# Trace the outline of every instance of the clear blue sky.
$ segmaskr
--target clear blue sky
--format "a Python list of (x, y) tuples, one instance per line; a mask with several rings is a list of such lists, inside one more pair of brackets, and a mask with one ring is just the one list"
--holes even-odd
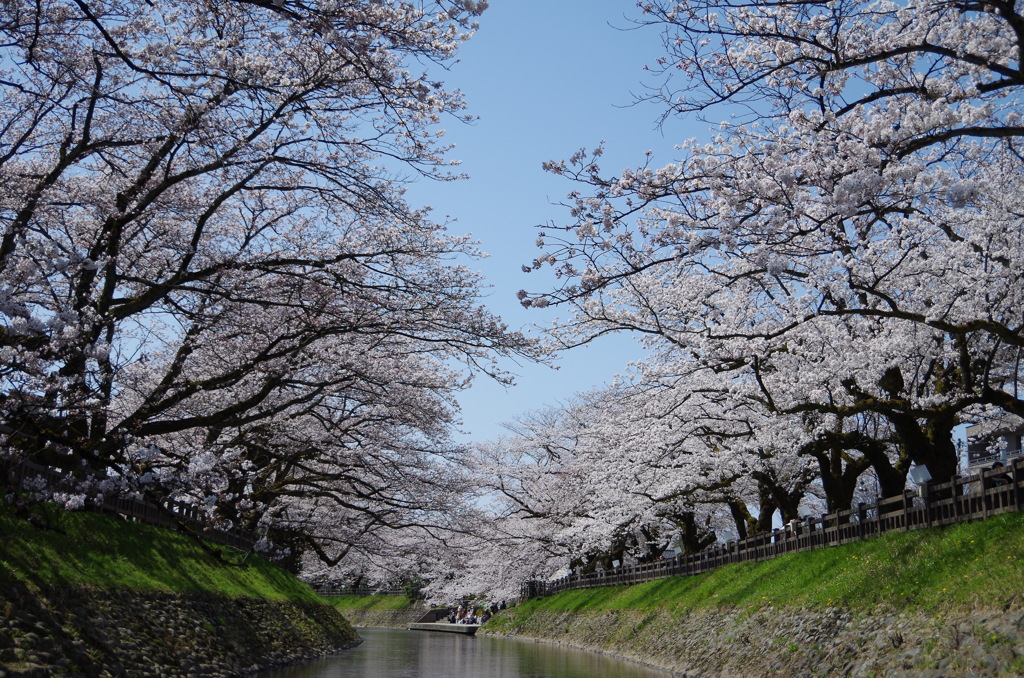
[[(633, 0), (494, 0), (480, 18), (480, 29), (460, 53), (460, 61), (444, 77), (448, 85), (465, 91), (470, 111), (481, 119), (472, 126), (449, 124), (446, 139), (457, 145), (452, 157), (461, 159), (469, 180), (445, 184), (423, 181), (409, 189), (412, 203), (432, 205), (439, 220), (449, 216), (458, 220), (450, 230), (474, 235), (491, 257), (477, 265), (492, 287), (487, 305), (515, 329), (547, 324), (559, 311), (522, 309), (514, 294), (520, 289), (542, 291), (550, 278), (538, 272), (524, 274), (520, 268), (541, 253), (535, 246), (538, 224), (567, 223), (568, 211), (556, 205), (573, 187), (568, 181), (543, 172), (540, 165), (547, 160), (567, 159), (578, 149), (606, 141), (605, 170), (615, 172), (643, 161), (644, 151), (651, 150), (658, 165), (673, 159), (673, 146), (690, 136), (699, 136), (706, 126), (696, 122), (659, 131), (655, 123), (662, 109), (652, 104), (631, 105), (646, 81), (644, 68), (660, 54), (660, 37), (656, 29), (624, 30), (639, 13)], [(506, 389), (483, 377), (461, 399), (467, 440), (489, 440), (504, 432), (500, 425), (522, 413), (604, 384), (640, 354), (631, 338), (613, 338), (562, 355), (558, 372), (542, 366), (506, 366), (519, 374), (517, 387)]]

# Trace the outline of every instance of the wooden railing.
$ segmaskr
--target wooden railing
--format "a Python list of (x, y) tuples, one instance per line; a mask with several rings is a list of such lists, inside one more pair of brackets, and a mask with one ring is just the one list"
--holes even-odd
[[(216, 525), (193, 505), (172, 501), (157, 503), (134, 497), (105, 497), (102, 503), (97, 506), (86, 506), (90, 510), (112, 514), (151, 525), (188, 531), (206, 540), (246, 551), (251, 550), (258, 539), (255, 533), (240, 528), (226, 529)], [(0, 471), (4, 472), (11, 487), (30, 487), (35, 483), (52, 490), (67, 484), (68, 475), (58, 469), (40, 465), (30, 461), (22, 461), (14, 464), (0, 465)]]
[(384, 595), (389, 596), (406, 595), (406, 591), (402, 588), (374, 587), (367, 586), (355, 587), (340, 585), (311, 585), (312, 590), (322, 597), (361, 596)]
[(782, 555), (859, 541), (889, 532), (913, 530), (984, 519), (1002, 513), (1020, 510), (1024, 496), (1024, 458), (1019, 458), (1006, 468), (981, 471), (978, 475), (956, 477), (947, 483), (929, 483), (918, 492), (906, 490), (902, 495), (859, 505), (853, 509), (792, 522), (771, 532), (712, 546), (698, 553), (647, 563), (584, 574), (575, 574), (551, 581), (530, 580), (521, 585), (521, 598), (526, 599), (549, 595), (565, 590), (638, 583), (675, 576), (705, 573), (727, 564), (771, 559)]

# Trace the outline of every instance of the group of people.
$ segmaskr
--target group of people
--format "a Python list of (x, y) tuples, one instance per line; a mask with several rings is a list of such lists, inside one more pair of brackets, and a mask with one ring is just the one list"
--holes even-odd
[(458, 607), (450, 609), (448, 619), (449, 623), (468, 624), (481, 624), (485, 623), (495, 614), (500, 610), (503, 610), (507, 608), (505, 600), (499, 603), (493, 603), (488, 607), (482, 607), (478, 608), (460, 605)]

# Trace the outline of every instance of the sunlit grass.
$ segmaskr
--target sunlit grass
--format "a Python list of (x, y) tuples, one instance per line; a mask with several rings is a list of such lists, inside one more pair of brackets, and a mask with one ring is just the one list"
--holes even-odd
[(1000, 608), (1017, 599), (1024, 588), (1024, 513), (1014, 513), (978, 522), (936, 529), (886, 535), (855, 544), (790, 555), (770, 561), (732, 565), (706, 575), (673, 578), (630, 586), (618, 586), (567, 592), (521, 605), (518, 614), (527, 614), (532, 610), (570, 611), (635, 610), (673, 610), (681, 612), (700, 609), (777, 607), (870, 609), (879, 606), (925, 610)]
[(256, 556), (245, 557), (234, 549), (207, 544), (203, 546), (190, 537), (174, 531), (125, 521), (115, 517), (81, 512), (61, 512), (51, 508), (36, 508), (34, 524), (13, 515), (7, 506), (0, 507), (0, 582), (16, 580), (35, 587), (46, 588), (74, 585), (107, 590), (120, 589), (215, 593), (232, 597), (244, 596), (278, 600), (319, 600), (313, 592), (289, 573)]

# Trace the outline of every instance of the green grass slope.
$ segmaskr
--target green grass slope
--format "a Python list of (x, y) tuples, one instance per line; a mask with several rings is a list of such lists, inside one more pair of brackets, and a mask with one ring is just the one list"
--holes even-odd
[(731, 565), (706, 575), (665, 579), (642, 584), (570, 591), (524, 603), (511, 616), (500, 615), (488, 624), (499, 634), (502, 626), (514, 623), (512, 617), (522, 620), (537, 611), (569, 612), (623, 610), (685, 612), (700, 610), (767, 607), (872, 609), (879, 607), (937, 613), (947, 610), (999, 609), (1024, 602), (1024, 513), (1013, 513), (983, 521), (930, 530), (889, 534), (859, 543), (790, 555), (766, 562)]
[(115, 517), (82, 512), (63, 512), (50, 508), (36, 508), (33, 522), (17, 517), (7, 506), (0, 506), (0, 582), (16, 581), (38, 589), (72, 586), (105, 590), (134, 590), (216, 594), (233, 598), (248, 597), (270, 600), (320, 601), (310, 588), (282, 569), (257, 556), (242, 557), (236, 550), (200, 543), (181, 533), (122, 520)]
[(350, 611), (384, 611), (407, 610), (412, 608), (412, 603), (409, 598), (403, 595), (384, 595), (356, 596), (347, 596), (332, 597), (324, 599), (343, 613)]

